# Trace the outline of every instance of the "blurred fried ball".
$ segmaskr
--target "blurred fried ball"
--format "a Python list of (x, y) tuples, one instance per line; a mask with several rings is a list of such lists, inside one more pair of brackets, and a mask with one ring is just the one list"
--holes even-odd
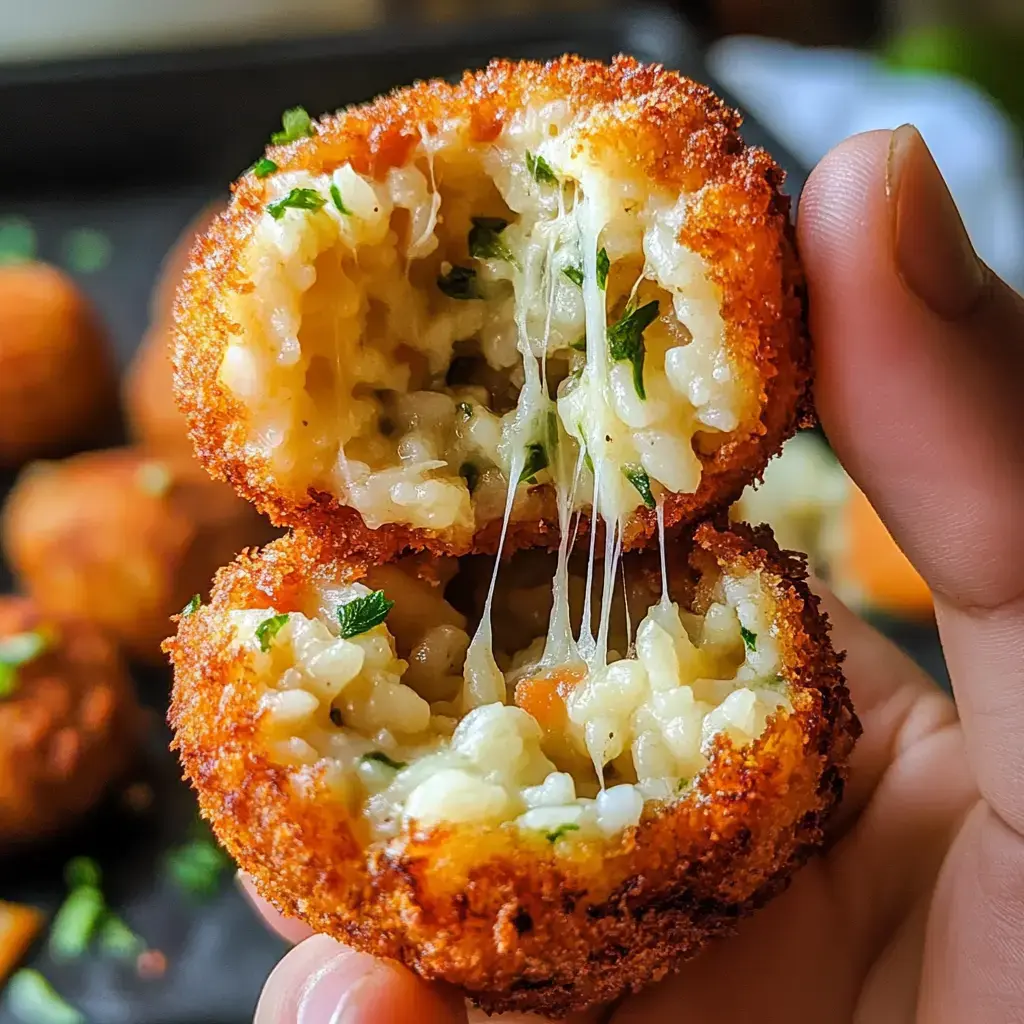
[(0, 524), (4, 552), (22, 585), (45, 614), (79, 616), (107, 630), (130, 656), (146, 661), (160, 661), (160, 643), (172, 630), (168, 617), (179, 611), (194, 593), (206, 591), (215, 570), (245, 547), (265, 542), (275, 531), (226, 485), (214, 482), (191, 460), (156, 457), (137, 449), (124, 448), (84, 453), (59, 463), (37, 463), (25, 469), (11, 493)]
[(0, 467), (18, 467), (30, 459), (62, 452), (108, 437), (118, 418), (116, 365), (113, 354), (94, 309), (72, 280), (56, 268), (40, 263), (24, 263), (0, 267), (0, 423)]
[(29, 598), (0, 596), (0, 659), (2, 690), (0, 701), (0, 848), (7, 848), (58, 832), (83, 817), (130, 767), (144, 729), (144, 715), (137, 702), (130, 679), (114, 644), (97, 627), (79, 620), (47, 617)]
[(176, 290), (188, 263), (189, 255), (197, 236), (205, 231), (224, 205), (220, 200), (207, 206), (188, 224), (164, 258), (150, 300), (151, 324), (133, 358), (122, 382), (122, 398), (128, 425), (132, 438), (152, 451), (174, 455), (191, 456), (192, 452), (186, 417), (178, 408), (172, 392), (172, 369), (169, 350), (172, 307)]

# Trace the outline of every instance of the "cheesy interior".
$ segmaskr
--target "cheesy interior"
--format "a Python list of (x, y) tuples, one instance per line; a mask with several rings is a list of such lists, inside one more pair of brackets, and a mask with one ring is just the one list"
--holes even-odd
[(616, 155), (594, 151), (565, 102), (557, 100), (519, 110), (492, 143), (469, 142), (466, 123), (455, 120), (423, 134), (404, 166), (393, 168), (378, 182), (344, 165), (331, 173), (281, 172), (266, 178), (266, 206), (241, 257), (253, 289), (230, 295), (228, 313), (241, 327), (225, 350), (219, 379), (248, 410), (249, 446), (266, 459), (278, 487), (301, 502), (313, 487), (357, 509), (371, 528), (390, 522), (465, 535), (501, 517), (512, 481), (512, 519), (537, 518), (541, 496), (534, 484), (554, 483), (574, 510), (592, 507), (595, 465), (603, 475), (599, 512), (612, 522), (669, 491), (693, 493), (701, 480), (699, 453), (711, 452), (737, 430), (749, 429), (759, 410), (753, 369), (727, 351), (718, 291), (702, 258), (677, 241), (695, 195), (656, 187)]
[[(473, 557), (426, 562), (418, 556), (374, 570), (360, 584), (323, 584), (308, 591), (303, 609), (278, 616), (273, 607), (231, 612), (238, 653), (257, 682), (261, 734), (273, 760), (289, 768), (294, 786), (311, 796), (325, 792), (345, 803), (370, 843), (443, 822), (504, 825), (550, 841), (610, 837), (639, 822), (646, 803), (672, 801), (684, 796), (707, 764), (714, 738), (723, 732), (740, 747), (757, 739), (773, 712), (791, 710), (789, 685), (782, 674), (774, 600), (758, 572), (719, 575), (695, 615), (662, 591), (658, 574), (639, 570), (641, 556), (624, 556), (625, 584), (612, 606), (609, 656), (595, 669), (579, 658), (558, 665), (544, 664), (552, 609), (553, 555), (522, 551), (504, 567), (494, 599), (494, 653), (504, 684), (497, 700), (481, 704), (464, 678), (463, 665), (491, 574), (489, 560)], [(346, 606), (379, 600), (379, 590), (394, 603), (384, 620), (349, 638), (342, 637)], [(587, 598), (582, 558), (569, 563), (570, 616), (577, 631)]]

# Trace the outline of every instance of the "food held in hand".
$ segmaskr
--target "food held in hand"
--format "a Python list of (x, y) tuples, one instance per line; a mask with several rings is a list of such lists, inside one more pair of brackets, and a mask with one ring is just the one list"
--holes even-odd
[(118, 419), (116, 368), (112, 351), (94, 310), (72, 280), (53, 267), (38, 263), (19, 263), (0, 267), (0, 468), (14, 468), (34, 458), (60, 453), (108, 438)]
[(569, 57), (545, 64), (497, 62), (455, 85), (429, 81), (315, 123), (299, 108), (287, 112), (273, 145), (235, 187), (232, 202), (195, 249), (176, 302), (175, 387), (202, 462), (293, 533), (221, 570), (208, 604), (189, 603), (167, 648), (176, 672), (171, 718), (183, 766), (218, 837), (275, 907), (344, 942), (458, 986), (486, 1010), (565, 1015), (656, 981), (775, 894), (822, 841), (860, 728), (800, 557), (780, 553), (769, 531), (724, 525), (726, 509), (809, 413), (809, 352), (802, 322), (802, 286), (777, 165), (738, 136), (739, 118), (701, 85), (623, 57), (608, 66)]
[(3, 512), (2, 533), (4, 551), (22, 586), (46, 614), (80, 617), (106, 630), (131, 656), (151, 662), (160, 659), (160, 643), (171, 630), (170, 618), (198, 591), (206, 591), (215, 569), (248, 545), (259, 544), (273, 535), (267, 523), (225, 486), (210, 480), (194, 464), (154, 457), (133, 448), (84, 453), (62, 462), (35, 464), (22, 473)]
[(129, 768), (142, 734), (143, 719), (128, 675), (113, 643), (89, 622), (47, 614), (27, 598), (0, 596), (0, 848), (8, 848), (61, 831), (81, 818)]
[(663, 504), (668, 527), (737, 497), (805, 414), (809, 353), (802, 323), (802, 280), (793, 247), (781, 171), (766, 153), (743, 145), (737, 116), (706, 88), (672, 73), (620, 57), (610, 66), (568, 57), (545, 65), (499, 62), (454, 84), (426, 82), (316, 122), (293, 110), (268, 153), (236, 185), (232, 201), (194, 251), (177, 300), (176, 387), (203, 462), (279, 522), (345, 535), (358, 545), (426, 544), (443, 553), (497, 548), (507, 521), (510, 547), (556, 542), (570, 512), (596, 510), (628, 549), (654, 537), (656, 501)]

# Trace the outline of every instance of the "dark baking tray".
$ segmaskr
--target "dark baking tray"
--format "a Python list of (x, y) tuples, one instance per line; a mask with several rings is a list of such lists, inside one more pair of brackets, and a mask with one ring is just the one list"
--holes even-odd
[[(511, 21), (423, 23), (408, 14), (363, 33), (301, 41), (0, 68), (0, 217), (27, 217), (37, 232), (40, 257), (60, 264), (65, 233), (83, 227), (101, 230), (112, 242), (112, 258), (106, 267), (79, 280), (99, 308), (114, 338), (120, 359), (126, 363), (147, 326), (149, 293), (163, 256), (192, 216), (257, 156), (286, 107), (299, 103), (316, 113), (369, 98), (381, 91), (424, 77), (456, 75), (495, 56), (545, 58), (569, 51), (606, 59), (620, 51), (665, 64), (708, 81), (694, 36), (679, 17), (663, 8), (612, 8), (571, 12), (552, 11)], [(145, 770), (158, 795), (152, 814), (136, 818), (110, 805), (62, 841), (7, 862), (0, 876), (0, 898), (33, 902), (52, 911), (62, 898), (61, 866), (72, 855), (91, 853), (103, 864), (110, 900), (135, 929), (168, 956), (168, 973), (159, 981), (140, 981), (130, 967), (94, 958), (67, 965), (52, 964), (41, 944), (29, 960), (97, 1024), (239, 1024), (250, 1019), (262, 982), (284, 948), (258, 925), (231, 884), (210, 903), (191, 905), (163, 880), (160, 864), (167, 848), (185, 838), (194, 815), (194, 800), (181, 782), (163, 724), (169, 681), (164, 671), (137, 671), (140, 692), (155, 714)], [(797, 193), (804, 174), (788, 155), (752, 122), (745, 129), (749, 141), (767, 146), (790, 172), (789, 189)], [(915, 633), (909, 644), (925, 653), (935, 646)], [(0, 1024), (15, 1019), (0, 1005)], [(0, 586), (11, 584), (0, 565)]]

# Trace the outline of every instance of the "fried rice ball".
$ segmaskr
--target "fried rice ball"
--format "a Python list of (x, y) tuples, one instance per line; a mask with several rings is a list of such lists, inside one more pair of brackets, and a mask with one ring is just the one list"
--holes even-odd
[(224, 485), (211, 480), (191, 462), (174, 461), (127, 448), (83, 453), (62, 462), (33, 464), (24, 471), (10, 494), (0, 525), (4, 553), (21, 584), (45, 614), (82, 618), (106, 630), (130, 656), (145, 661), (161, 661), (160, 645), (170, 629), (169, 619), (196, 593), (206, 591), (215, 570), (246, 546), (266, 542), (275, 532), (257, 513)]
[(116, 362), (96, 313), (73, 281), (56, 268), (39, 263), (22, 263), (0, 267), (0, 414), (0, 468), (15, 468), (34, 458), (56, 454), (109, 437), (118, 419)]
[(144, 719), (125, 668), (114, 645), (94, 626), (80, 620), (49, 617), (25, 597), (1, 596), (0, 601), (0, 847), (5, 849), (61, 831), (89, 811), (130, 766), (144, 729)]
[(207, 206), (187, 225), (164, 259), (150, 301), (151, 324), (134, 356), (122, 382), (122, 399), (129, 429), (133, 439), (151, 451), (186, 457), (192, 455), (192, 445), (188, 435), (187, 419), (178, 407), (173, 393), (170, 351), (173, 298), (188, 263), (189, 253), (196, 240), (223, 208), (223, 203), (217, 202)]
[(669, 527), (735, 499), (808, 412), (809, 353), (802, 317), (803, 287), (778, 166), (766, 153), (742, 143), (739, 116), (705, 87), (661, 68), (620, 56), (609, 65), (568, 56), (546, 64), (498, 61), (456, 83), (426, 81), (314, 122), (293, 109), (265, 157), (235, 184), (232, 201), (194, 250), (176, 303), (175, 389), (201, 460), (279, 523), (303, 526), (385, 555), (387, 547), (422, 546), (453, 554), (497, 548), (510, 480), (515, 482), (508, 547), (556, 544), (562, 501), (617, 525), (626, 548), (643, 545), (655, 532), (654, 504), (662, 500)]
[(804, 582), (804, 562), (779, 551), (767, 530), (705, 525), (669, 544), (667, 595), (656, 551), (624, 555), (626, 598), (612, 614), (608, 657), (586, 664), (580, 606), (587, 586), (569, 566), (573, 628), (581, 637), (567, 659), (552, 618), (552, 554), (521, 550), (502, 568), (494, 601), (494, 650), (508, 689), (498, 700), (482, 704), (462, 682), (463, 659), (481, 609), (481, 556), (439, 558), (421, 553), (384, 566), (363, 564), (307, 532), (288, 536), (220, 571), (209, 604), (182, 617), (168, 648), (176, 673), (170, 719), (186, 775), (219, 839), (275, 907), (360, 950), (402, 961), (424, 977), (456, 984), (487, 1011), (535, 1011), (558, 1017), (648, 986), (779, 892), (822, 840), (824, 826), (843, 789), (847, 761), (859, 729), (830, 639), (828, 622)]

